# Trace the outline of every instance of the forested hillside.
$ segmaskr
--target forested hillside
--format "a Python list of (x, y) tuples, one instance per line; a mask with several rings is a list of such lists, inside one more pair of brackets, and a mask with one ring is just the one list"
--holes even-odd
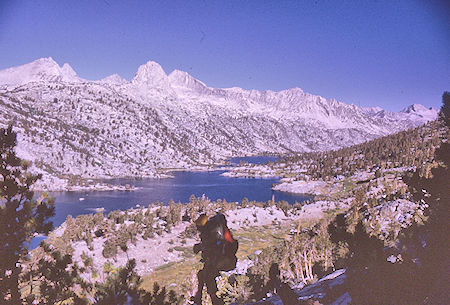
[(297, 164), (301, 165), (305, 171), (305, 174), (309, 176), (313, 179), (328, 179), (340, 176), (352, 176), (356, 172), (361, 170), (371, 172), (379, 170), (384, 170), (392, 168), (405, 168), (412, 169), (416, 167), (420, 170), (421, 175), (428, 176), (432, 167), (435, 166), (434, 159), (434, 153), (436, 149), (440, 144), (442, 138), (447, 136), (447, 128), (443, 126), (437, 121), (433, 121), (419, 127), (379, 138), (360, 144), (351, 146), (336, 150), (321, 152), (305, 153), (287, 157), (282, 159), (279, 163), (284, 164), (288, 167)]

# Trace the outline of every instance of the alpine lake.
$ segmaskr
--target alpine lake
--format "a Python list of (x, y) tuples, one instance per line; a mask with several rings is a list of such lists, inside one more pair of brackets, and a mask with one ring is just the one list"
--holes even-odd
[[(170, 201), (186, 203), (192, 195), (199, 197), (206, 197), (213, 201), (220, 199), (230, 202), (240, 202), (245, 197), (250, 201), (254, 200), (264, 202), (273, 199), (277, 201), (284, 200), (292, 204), (310, 199), (308, 195), (297, 194), (281, 192), (272, 190), (272, 186), (279, 182), (279, 178), (238, 178), (221, 176), (225, 169), (220, 169), (212, 171), (175, 171), (170, 173), (174, 178), (154, 179), (149, 178), (139, 179), (113, 179), (105, 181), (115, 185), (131, 185), (136, 188), (131, 191), (91, 191), (51, 192), (50, 196), (55, 197), (55, 215), (50, 219), (55, 227), (61, 225), (69, 214), (75, 217), (82, 214), (94, 213), (101, 211), (106, 214), (114, 210), (126, 210), (131, 208), (146, 207), (152, 203), (160, 202), (167, 205)], [(259, 164), (277, 160), (275, 156), (257, 156), (253, 157), (241, 157), (229, 159), (234, 166), (243, 162)], [(46, 236), (37, 236), (31, 240), (29, 248), (34, 249)]]

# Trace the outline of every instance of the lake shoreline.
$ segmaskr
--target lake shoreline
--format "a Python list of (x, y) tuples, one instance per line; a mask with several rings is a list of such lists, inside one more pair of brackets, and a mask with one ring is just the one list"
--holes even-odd
[(266, 202), (273, 199), (277, 201), (286, 201), (292, 204), (312, 199), (311, 196), (300, 194), (291, 194), (277, 191), (272, 189), (274, 185), (279, 183), (279, 179), (275, 177), (252, 178), (228, 177), (222, 174), (231, 170), (234, 166), (230, 165), (212, 168), (196, 167), (193, 172), (182, 169), (176, 171), (171, 170), (164, 173), (166, 178), (170, 175), (170, 179), (160, 179), (136, 177), (125, 179), (116, 178), (99, 181), (90, 180), (91, 185), (73, 188), (69, 190), (60, 190), (49, 192), (51, 196), (55, 197), (55, 215), (51, 220), (57, 225), (61, 224), (69, 214), (75, 217), (81, 214), (87, 214), (104, 207), (106, 213), (116, 210), (124, 210), (138, 206), (147, 206), (152, 203), (159, 202), (164, 205), (171, 201), (178, 202), (189, 202), (190, 196), (200, 197), (204, 196), (214, 201), (219, 199), (231, 202), (240, 202), (244, 199)]
[[(78, 177), (76, 181), (69, 182), (70, 178), (45, 175), (33, 186), (33, 191), (40, 192), (50, 192), (93, 191), (131, 191), (136, 190), (132, 184), (128, 186), (111, 184), (109, 181), (124, 179), (132, 180), (151, 179), (163, 179), (174, 178), (173, 173), (180, 172), (202, 172), (225, 171), (229, 177), (233, 177), (233, 169), (243, 163), (248, 164), (261, 164), (269, 161), (278, 160), (280, 156), (274, 155), (256, 155), (252, 156), (241, 156), (231, 157), (223, 162), (213, 163), (215, 164), (195, 165), (190, 167), (170, 168), (163, 168), (155, 169), (153, 175), (119, 176), (96, 178), (84, 178)], [(253, 177), (235, 176), (237, 178), (255, 178)], [(278, 178), (277, 176), (270, 176), (270, 178)], [(269, 178), (268, 176), (259, 178)]]

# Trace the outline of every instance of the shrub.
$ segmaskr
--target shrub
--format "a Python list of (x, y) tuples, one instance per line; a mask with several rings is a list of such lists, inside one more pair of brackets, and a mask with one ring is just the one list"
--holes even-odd
[(117, 254), (117, 243), (114, 241), (110, 240), (106, 240), (106, 241), (104, 244), (104, 248), (102, 252), (102, 255), (106, 258), (111, 258), (116, 256)]

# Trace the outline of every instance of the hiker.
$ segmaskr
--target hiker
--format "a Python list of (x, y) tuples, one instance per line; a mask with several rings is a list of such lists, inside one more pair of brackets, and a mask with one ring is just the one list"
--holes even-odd
[(219, 274), (219, 271), (229, 271), (235, 268), (237, 260), (236, 254), (238, 247), (238, 243), (233, 237), (227, 226), (227, 222), (225, 216), (219, 212), (215, 216), (209, 219), (205, 214), (200, 215), (198, 219), (195, 221), (197, 229), (200, 233), (201, 242), (194, 245), (194, 253), (202, 252), (202, 261), (204, 265), (203, 269), (199, 271), (197, 275), (198, 279), (198, 289), (196, 294), (192, 299), (196, 305), (202, 305), (202, 294), (203, 286), (206, 284), (208, 294), (210, 295), (213, 305), (223, 305), (224, 303), (216, 294), (218, 289), (215, 279)]

